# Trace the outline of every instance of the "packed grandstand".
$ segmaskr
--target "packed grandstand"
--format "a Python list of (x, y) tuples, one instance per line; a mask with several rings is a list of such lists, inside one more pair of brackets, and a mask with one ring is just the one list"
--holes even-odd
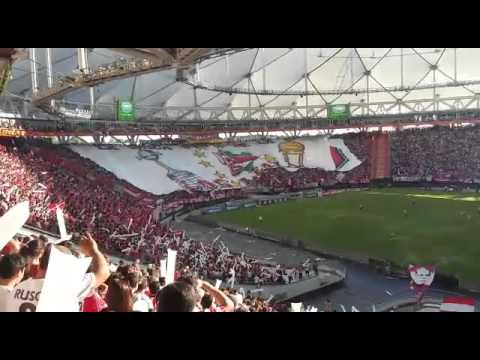
[[(203, 191), (177, 191), (163, 195), (155, 195), (138, 188), (67, 147), (56, 146), (43, 141), (10, 138), (2, 140), (0, 151), (1, 173), (0, 186), (1, 204), (0, 215), (4, 214), (14, 205), (27, 200), (31, 207), (31, 214), (27, 222), (30, 226), (55, 234), (59, 233), (55, 211), (57, 205), (63, 208), (66, 225), (70, 232), (82, 234), (88, 231), (103, 252), (146, 264), (151, 264), (147, 271), (133, 265), (125, 265), (114, 271), (119, 277), (115, 286), (120, 286), (123, 271), (125, 279), (136, 276), (129, 284), (134, 288), (141, 284), (137, 297), (145, 293), (154, 300), (165, 279), (159, 276), (160, 261), (167, 257), (167, 249), (177, 250), (176, 277), (182, 277), (184, 272), (205, 279), (221, 279), (227, 285), (233, 270), (238, 284), (287, 284), (315, 275), (317, 269), (311, 264), (292, 267), (276, 266), (272, 268), (242, 254), (225, 253), (220, 243), (216, 247), (193, 240), (183, 231), (170, 227), (168, 223), (161, 223), (163, 218), (184, 208), (203, 207), (222, 201), (242, 199), (248, 196), (245, 189), (257, 188), (264, 193), (282, 193), (321, 188), (363, 187), (369, 183), (369, 168), (372, 161), (367, 150), (370, 143), (385, 135), (359, 133), (341, 137), (350, 151), (362, 162), (348, 172), (328, 171), (322, 168), (302, 168), (295, 171), (278, 165), (255, 169), (253, 177), (245, 181), (244, 186), (236, 189)], [(476, 139), (479, 129), (475, 127), (454, 129), (437, 128), (401, 131), (387, 135), (391, 146), (385, 152), (391, 152), (392, 174), (394, 181), (444, 183), (457, 183), (463, 186), (475, 186), (480, 182), (475, 163), (477, 150)], [(23, 237), (7, 249), (16, 248), (37, 254), (31, 264), (39, 263), (47, 245), (41, 237)], [(245, 295), (245, 302), (237, 305), (237, 311), (279, 311), (282, 307), (270, 306), (258, 298), (253, 299)], [(192, 152), (205, 151), (206, 146), (191, 146)], [(91, 148), (93, 152), (117, 151)], [(456, 151), (458, 144), (462, 144), (462, 153)], [(225, 288), (225, 292), (231, 295), (235, 290)], [(109, 286), (110, 280), (99, 289)], [(31, 274), (32, 270), (27, 268), (26, 273)]]
[[(130, 144), (117, 141), (99, 143), (95, 141), (54, 141), (53, 136), (37, 133), (12, 134), (5, 131), (0, 137), (0, 220), (13, 219), (13, 214), (28, 214), (10, 239), (3, 239), (0, 263), (0, 312), (58, 311), (109, 312), (239, 312), (336, 311), (329, 299), (319, 308), (301, 305), (292, 294), (287, 301), (280, 296), (296, 286), (340, 272), (329, 267), (313, 254), (307, 261), (272, 262), (246, 251), (234, 251), (224, 244), (220, 235), (209, 242), (198, 240), (178, 225), (188, 216), (208, 219), (208, 214), (312, 197), (318, 199), (336, 191), (360, 190), (390, 186), (478, 191), (480, 185), (479, 146), (480, 127), (472, 123), (448, 124), (429, 123), (425, 126), (405, 129), (400, 126), (369, 129), (350, 126), (347, 119), (341, 132), (318, 132), (314, 135), (277, 133), (274, 137), (266, 134), (236, 137), (201, 135), (148, 137)], [(433, 280), (433, 267), (408, 267), (420, 300)], [(236, 229), (248, 235), (255, 235), (255, 229)], [(53, 132), (60, 136), (64, 130), (56, 124)], [(265, 296), (267, 287), (279, 289)], [(17, 121), (15, 130), (30, 131), (29, 126), (20, 129)], [(366, 213), (363, 204), (354, 204)], [(403, 216), (408, 217), (408, 211), (403, 208)], [(328, 285), (324, 280), (315, 284)]]

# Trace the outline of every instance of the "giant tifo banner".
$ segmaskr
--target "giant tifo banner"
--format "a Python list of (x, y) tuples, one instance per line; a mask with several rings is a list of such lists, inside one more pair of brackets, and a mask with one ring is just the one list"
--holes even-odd
[(165, 149), (131, 149), (126, 147), (116, 150), (101, 150), (93, 146), (78, 145), (70, 147), (82, 156), (90, 159), (115, 174), (118, 178), (126, 180), (135, 186), (146, 191), (160, 195), (179, 190), (195, 190), (208, 191), (231, 188), (238, 188), (244, 185), (244, 180), (253, 178), (256, 171), (267, 168), (282, 167), (293, 172), (301, 168), (319, 168), (329, 171), (347, 172), (360, 165), (361, 161), (349, 150), (342, 139), (332, 139), (327, 137), (319, 136), (293, 140), (280, 140), (274, 143), (266, 144), (251, 144), (240, 146), (209, 145), (202, 147), (192, 147), (170, 146)]

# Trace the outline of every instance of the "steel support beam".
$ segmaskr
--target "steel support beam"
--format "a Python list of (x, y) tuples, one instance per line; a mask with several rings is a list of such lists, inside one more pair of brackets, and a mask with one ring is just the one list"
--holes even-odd
[(305, 48), (304, 53), (304, 82), (306, 97), (305, 95), (306, 113), (306, 118), (310, 117), (309, 116), (309, 106), (308, 87), (308, 58), (307, 60), (308, 55), (307, 48)]
[[(47, 84), (49, 89), (53, 88), (54, 81), (52, 63), (52, 48), (46, 48), (46, 59), (47, 79)], [(53, 108), (55, 108), (55, 101), (56, 100), (52, 99), (50, 105)]]
[(454, 80), (457, 81), (457, 48), (454, 48)]
[(366, 80), (367, 94), (366, 92), (367, 100), (367, 116), (370, 115), (370, 101), (369, 84), (369, 74), (366, 75)]
[(30, 64), (31, 73), (32, 87), (32, 92), (33, 94), (37, 94), (39, 90), (38, 82), (37, 63), (36, 48), (30, 48), (29, 54)]
[(53, 86), (54, 79), (53, 78), (52, 59), (52, 48), (46, 48), (46, 62), (47, 78), (47, 82), (48, 88), (52, 88)]
[(404, 57), (403, 48), (400, 48), (400, 65), (401, 69), (400, 73), (401, 77), (401, 86), (403, 89), (404, 85)]
[(77, 57), (78, 69), (82, 72), (88, 74), (89, 72), (89, 68), (87, 54), (87, 49), (85, 48), (77, 48)]
[(153, 62), (157, 62), (161, 59), (174, 63), (174, 55), (165, 50), (161, 48), (108, 48), (111, 50), (122, 54), (140, 59), (147, 59)]

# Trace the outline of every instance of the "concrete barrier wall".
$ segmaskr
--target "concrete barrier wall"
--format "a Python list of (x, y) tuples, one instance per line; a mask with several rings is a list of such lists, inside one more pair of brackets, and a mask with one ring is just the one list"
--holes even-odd
[[(200, 216), (191, 220), (200, 224), (213, 227), (221, 227), (227, 230), (248, 236), (252, 236), (264, 240), (270, 241), (281, 245), (287, 247), (299, 249), (310, 252), (318, 256), (326, 258), (368, 265), (374, 270), (390, 276), (405, 277), (409, 276), (404, 267), (389, 261), (380, 259), (375, 259), (365, 256), (338, 251), (326, 250), (319, 250), (312, 247), (300, 240), (292, 239), (253, 229), (246, 229), (232, 225), (218, 222), (211, 219), (205, 220), (205, 216)], [(480, 284), (476, 282), (459, 281), (456, 277), (448, 274), (436, 273), (435, 284), (449, 290), (465, 290), (475, 292), (480, 292)]]
[[(336, 261), (324, 260), (319, 265), (319, 275), (289, 284), (283, 285), (270, 285), (262, 286), (262, 297), (268, 297), (273, 294), (275, 302), (282, 302), (291, 300), (334, 284), (343, 281), (346, 275), (346, 269)], [(242, 287), (245, 291), (258, 289), (256, 285), (237, 285), (238, 288)]]

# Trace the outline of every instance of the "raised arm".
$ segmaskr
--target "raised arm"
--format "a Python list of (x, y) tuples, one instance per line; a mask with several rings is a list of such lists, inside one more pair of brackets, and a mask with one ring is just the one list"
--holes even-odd
[(87, 256), (92, 257), (92, 262), (93, 272), (96, 279), (96, 285), (97, 287), (102, 284), (107, 280), (110, 275), (110, 272), (108, 268), (108, 264), (103, 254), (99, 251), (98, 246), (96, 242), (92, 237), (90, 233), (87, 233), (87, 235), (82, 237), (80, 244), (80, 248), (82, 252)]
[(202, 288), (212, 296), (217, 304), (224, 307), (224, 311), (227, 312), (233, 312), (234, 310), (234, 305), (233, 301), (220, 290), (208, 282), (206, 281), (202, 281)]

